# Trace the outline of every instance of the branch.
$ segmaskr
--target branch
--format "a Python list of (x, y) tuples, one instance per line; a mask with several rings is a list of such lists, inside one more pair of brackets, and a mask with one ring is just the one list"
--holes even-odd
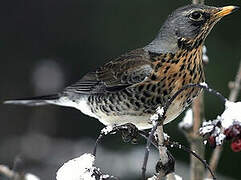
[[(236, 76), (235, 81), (230, 83), (229, 86), (231, 90), (229, 98), (229, 100), (235, 102), (237, 98), (240, 91), (241, 85), (241, 62), (240, 60), (239, 68)], [(222, 146), (217, 146), (213, 152), (211, 157), (210, 160), (210, 168), (213, 170), (211, 171), (216, 171), (219, 161), (223, 148)], [(208, 177), (211, 177), (211, 175), (212, 174), (208, 173)]]
[[(165, 120), (167, 111), (170, 106), (178, 96), (179, 95), (185, 90), (189, 88), (194, 87), (202, 89), (204, 89), (210, 93), (211, 93), (219, 97), (224, 103), (226, 102), (226, 98), (221, 94), (215, 90), (208, 87), (206, 83), (203, 83), (199, 84), (189, 84), (184, 86), (175, 93), (165, 104), (160, 110), (158, 107), (157, 114), (155, 114), (151, 117), (156, 117), (151, 119), (153, 122), (153, 126), (150, 133), (149, 137), (147, 141), (147, 145), (146, 146), (144, 159), (142, 169), (142, 176), (144, 180), (145, 178), (146, 167), (149, 155), (150, 149), (150, 147), (154, 134), (159, 126), (162, 126), (164, 121)], [(158, 112), (159, 110), (159, 114)], [(215, 180), (215, 177), (214, 178)]]
[[(158, 142), (158, 146), (160, 157), (160, 159), (157, 165), (157, 168), (158, 174), (157, 176), (158, 180), (160, 180), (168, 174), (167, 178), (165, 179), (170, 180), (176, 180), (174, 172), (174, 166), (175, 162), (174, 159), (168, 151), (166, 145), (165, 147), (165, 142), (163, 129), (163, 125), (161, 125), (157, 127)], [(159, 170), (158, 168), (159, 166), (160, 168)]]
[[(194, 100), (192, 105), (193, 117), (193, 126), (191, 130), (191, 131), (185, 133), (186, 136), (190, 144), (191, 150), (194, 151), (203, 159), (204, 157), (205, 150), (203, 145), (201, 137), (198, 135), (199, 129), (204, 119), (204, 105), (203, 100), (204, 102), (204, 95), (202, 91), (199, 96)], [(193, 180), (203, 180), (204, 176), (205, 170), (201, 163), (197, 159), (192, 156), (191, 157), (191, 168), (190, 173), (191, 171), (191, 175), (190, 179)], [(204, 4), (204, 0), (192, 0), (192, 3), (195, 4)]]

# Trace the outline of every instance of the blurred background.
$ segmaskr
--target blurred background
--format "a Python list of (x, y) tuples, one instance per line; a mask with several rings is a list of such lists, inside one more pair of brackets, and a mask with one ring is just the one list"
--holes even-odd
[[(108, 60), (125, 52), (145, 45), (153, 39), (169, 13), (178, 7), (191, 3), (187, 0), (178, 1), (174, 0), (94, 0), (41, 0), (36, 1), (28, 0), (0, 1), (0, 79), (1, 83), (0, 92), (0, 101), (17, 98), (56, 93), (77, 80), (86, 73), (93, 70)], [(91, 152), (95, 141), (103, 125), (95, 119), (85, 116), (75, 109), (53, 106), (29, 107), (0, 104), (0, 164), (5, 164), (11, 167), (33, 173), (46, 180), (55, 179), (55, 172), (65, 161), (78, 156), (85, 152)], [(224, 18), (216, 25), (206, 41), (207, 51), (210, 60), (205, 69), (208, 84), (228, 97), (230, 92), (228, 86), (229, 81), (234, 80), (241, 57), (241, 13), (240, 11)], [(115, 175), (127, 180), (140, 179), (140, 173), (144, 150), (144, 141), (140, 140), (138, 145), (124, 144), (119, 135), (106, 137), (97, 153), (97, 167), (103, 167), (105, 172)], [(240, 171), (241, 163), (240, 153), (233, 153), (228, 144), (226, 144), (218, 168), (218, 173), (228, 177), (223, 179), (241, 179)], [(206, 119), (214, 119), (222, 112), (224, 107), (216, 97), (205, 94), (205, 111)], [(189, 164), (189, 154), (175, 149), (171, 152), (178, 161), (177, 172), (181, 175), (188, 175), (187, 169), (181, 168)], [(182, 114), (176, 121), (165, 126), (165, 131), (175, 140), (187, 145), (184, 135), (178, 129), (177, 124), (183, 116)], [(241, 6), (240, 0), (213, 0), (205, 3), (213, 6), (236, 5)], [(153, 174), (157, 157), (154, 152), (148, 167)], [(206, 160), (210, 157), (211, 148), (207, 147)]]

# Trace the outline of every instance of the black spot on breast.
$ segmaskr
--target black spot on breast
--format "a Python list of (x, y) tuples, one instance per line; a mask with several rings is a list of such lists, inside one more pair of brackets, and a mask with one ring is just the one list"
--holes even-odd
[(150, 90), (151, 84), (150, 83), (146, 86), (146, 90)]
[(138, 101), (140, 98), (140, 94), (138, 93), (139, 94), (135, 94), (135, 97)]
[(140, 99), (142, 103), (146, 103), (145, 102), (146, 99), (144, 97), (140, 97), (142, 98)]
[(152, 92), (155, 92), (157, 86), (155, 85), (157, 84), (154, 84), (151, 89)]
[(135, 102), (135, 104), (139, 109), (141, 106), (139, 102)]
[(195, 73), (193, 79), (195, 80), (197, 77), (197, 73)]
[(170, 66), (167, 66), (165, 69), (164, 73), (168, 73), (167, 72), (170, 68)]
[(133, 104), (135, 103), (135, 100), (134, 99), (130, 99), (130, 103)]
[(109, 96), (109, 100), (113, 105), (114, 103), (114, 98), (111, 96)]
[(173, 76), (174, 79), (176, 77), (178, 73), (174, 73)]
[(114, 109), (113, 105), (109, 105), (109, 109), (112, 111), (114, 111)]
[(115, 106), (116, 111), (120, 112), (121, 111), (119, 107), (120, 106)]
[(142, 84), (138, 86), (138, 90), (141, 91), (144, 89), (144, 85)]
[(168, 86), (171, 86), (175, 80), (176, 79), (172, 79), (169, 84), (171, 84)]
[(156, 80), (157, 78), (155, 74), (152, 74), (151, 76), (151, 80)]
[(129, 109), (131, 107), (129, 103), (126, 102), (125, 104)]
[(171, 63), (174, 64), (178, 64), (179, 60), (179, 59), (175, 60), (172, 60)]
[(165, 96), (168, 94), (167, 90), (164, 90), (163, 93), (164, 97)]
[(117, 97), (118, 101), (122, 101), (121, 97), (122, 95), (118, 93), (116, 97)]
[(178, 59), (182, 57), (182, 53), (180, 53), (175, 57)]
[(160, 63), (159, 61), (155, 67), (155, 71), (157, 72), (162, 65), (161, 61)]
[(157, 97), (156, 100), (157, 105), (158, 104), (162, 104), (162, 102), (161, 97)]
[(160, 80), (163, 81), (166, 79), (166, 76), (165, 76)]
[(193, 75), (194, 71), (193, 69), (189, 71), (191, 76)]
[(111, 112), (104, 106), (101, 106), (101, 110), (107, 113)]
[(182, 64), (179, 71), (180, 71), (184, 70), (185, 66), (185, 64)]
[(163, 57), (161, 61), (162, 63), (166, 62), (166, 59), (164, 58)]
[(174, 53), (169, 53), (169, 58), (172, 59), (176, 56), (175, 55)]
[(187, 69), (190, 70), (191, 63), (188, 63)]
[(154, 61), (160, 56), (161, 56), (161, 53), (159, 53), (148, 51), (149, 55), (151, 60)]
[(91, 96), (89, 96), (88, 99), (89, 102), (91, 102)]
[(143, 95), (146, 97), (151, 97), (151, 94), (149, 92), (145, 91), (144, 90)]
[(157, 91), (158, 94), (162, 93), (161, 92), (161, 88), (158, 88)]

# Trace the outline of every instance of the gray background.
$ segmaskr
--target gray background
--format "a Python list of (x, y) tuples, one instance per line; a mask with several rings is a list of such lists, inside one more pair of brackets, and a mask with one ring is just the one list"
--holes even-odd
[[(64, 87), (76, 81), (87, 72), (91, 71), (111, 58), (119, 55), (129, 50), (144, 46), (154, 38), (161, 25), (169, 13), (176, 8), (190, 3), (190, 1), (158, 0), (66, 0), (59, 1), (55, 0), (20, 0), (0, 1), (0, 80), (1, 84), (0, 93), (0, 100), (55, 93), (59, 91)], [(66, 160), (74, 157), (80, 152), (92, 150), (94, 140), (103, 125), (95, 119), (86, 116), (74, 109), (53, 106), (37, 107), (10, 106), (0, 104), (0, 164), (6, 164), (12, 167), (17, 164), (17, 168), (35, 173), (44, 179), (54, 179), (56, 168)], [(210, 61), (205, 70), (208, 84), (225, 95), (229, 95), (228, 82), (234, 79), (241, 56), (241, 12), (239, 11), (225, 18), (216, 25), (206, 41)], [(241, 163), (241, 154), (232, 152), (227, 142), (217, 172), (236, 179), (241, 179), (240, 171)], [(145, 142), (141, 141), (136, 146), (122, 143), (120, 136), (110, 136), (102, 144), (104, 148), (108, 149), (109, 156), (113, 156), (111, 152), (126, 152), (142, 146)], [(218, 98), (205, 94), (206, 119), (213, 119), (224, 109)], [(164, 128), (172, 138), (188, 145), (183, 135), (178, 129), (177, 124), (180, 118)], [(212, 0), (206, 4), (218, 6), (231, 5), (240, 5), (240, 0)], [(172, 150), (174, 156), (180, 161), (189, 162), (189, 155), (179, 150)], [(16, 163), (16, 157), (21, 157), (24, 163)], [(211, 149), (207, 146), (207, 160), (210, 155)], [(102, 161), (111, 167), (114, 162)], [(138, 166), (143, 162), (141, 155)], [(73, 145), (78, 148), (73, 151)]]

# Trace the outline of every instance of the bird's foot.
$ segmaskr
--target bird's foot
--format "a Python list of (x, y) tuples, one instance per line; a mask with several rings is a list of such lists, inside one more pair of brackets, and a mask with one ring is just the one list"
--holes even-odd
[(114, 129), (115, 129), (120, 132), (121, 132), (122, 138), (124, 142), (130, 142), (134, 144), (138, 143), (137, 142), (137, 138), (139, 134), (139, 130), (138, 129), (134, 124), (128, 123), (126, 124), (125, 124), (118, 126), (114, 127)]

